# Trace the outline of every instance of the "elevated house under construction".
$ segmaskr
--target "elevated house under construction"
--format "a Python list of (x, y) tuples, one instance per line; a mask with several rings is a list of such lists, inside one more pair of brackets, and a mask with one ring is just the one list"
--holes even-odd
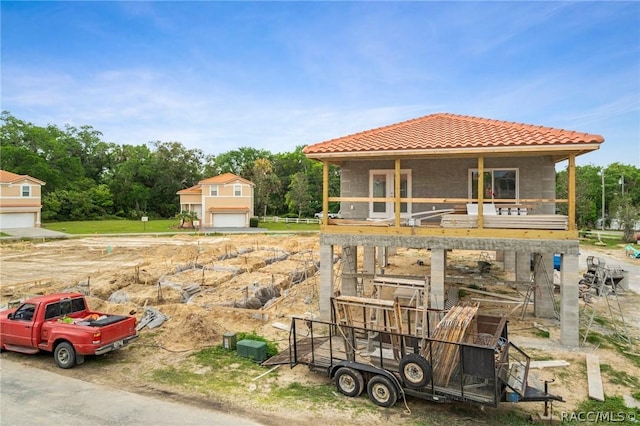
[[(307, 146), (303, 151), (308, 157), (323, 162), (323, 211), (329, 211), (329, 203), (338, 202), (341, 208), (341, 219), (330, 219), (324, 214), (321, 225), (321, 317), (328, 320), (331, 316), (331, 298), (335, 291), (334, 247), (342, 247), (341, 294), (358, 295), (358, 276), (376, 276), (389, 251), (399, 247), (429, 249), (431, 253), (431, 271), (426, 280), (429, 286), (425, 302), (432, 308), (444, 308), (447, 252), (452, 249), (494, 251), (502, 253), (506, 270), (514, 275), (517, 281), (529, 281), (532, 257), (535, 265), (547, 265), (534, 270), (534, 283), (543, 287), (553, 282), (553, 256), (561, 256), (561, 295), (560, 306), (561, 342), (570, 346), (578, 346), (578, 266), (579, 244), (575, 218), (575, 157), (598, 149), (604, 140), (602, 136), (546, 127), (451, 114), (435, 114)], [(552, 293), (541, 291), (533, 293), (535, 315), (543, 317), (554, 317), (555, 309)], [(556, 164), (567, 161), (568, 175), (568, 197), (560, 199), (556, 197)], [(329, 164), (340, 167), (340, 196), (329, 196)], [(358, 271), (357, 253), (362, 253), (362, 270)], [(558, 207), (564, 203), (566, 214), (558, 214)]]

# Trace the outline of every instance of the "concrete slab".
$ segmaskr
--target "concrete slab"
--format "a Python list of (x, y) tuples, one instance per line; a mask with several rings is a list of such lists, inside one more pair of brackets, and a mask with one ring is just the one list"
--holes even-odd
[(32, 228), (17, 228), (1, 229), (0, 231), (4, 233), (9, 235), (9, 237), (1, 237), (4, 239), (29, 239), (52, 238), (66, 238), (70, 235), (62, 232), (50, 230), (43, 228), (38, 228), (34, 227)]

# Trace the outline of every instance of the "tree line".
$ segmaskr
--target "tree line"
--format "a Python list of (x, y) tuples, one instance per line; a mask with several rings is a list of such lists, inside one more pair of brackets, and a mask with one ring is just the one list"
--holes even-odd
[[(205, 154), (201, 149), (191, 149), (176, 141), (155, 141), (140, 145), (123, 145), (102, 141), (102, 133), (89, 125), (60, 127), (52, 124), (42, 127), (17, 118), (6, 111), (0, 115), (0, 168), (19, 174), (26, 174), (44, 181), (42, 221), (92, 220), (107, 218), (138, 219), (143, 216), (163, 218), (175, 217), (180, 212), (177, 191), (196, 185), (201, 179), (229, 172), (250, 180), (255, 184), (254, 197), (256, 215), (272, 215), (296, 217), (309, 217), (322, 208), (322, 163), (306, 158), (300, 145), (292, 152), (274, 154), (266, 150), (244, 147), (214, 156)], [(605, 220), (608, 226), (614, 218), (631, 223), (637, 219), (640, 202), (640, 170), (634, 166), (613, 163), (605, 168), (590, 165), (576, 167), (577, 195), (577, 219), (579, 228), (594, 228), (601, 217), (603, 176), (604, 180)], [(339, 168), (331, 166), (329, 172), (330, 196), (338, 196), (340, 184)], [(559, 171), (556, 178), (557, 198), (567, 198), (567, 172)], [(566, 204), (558, 204), (560, 212), (566, 214)], [(338, 211), (339, 205), (330, 205), (330, 211)]]
[[(274, 154), (266, 150), (244, 147), (215, 156), (205, 154), (201, 149), (189, 149), (179, 142), (154, 141), (141, 145), (123, 145), (103, 141), (101, 132), (88, 125), (78, 127), (50, 125), (42, 127), (17, 118), (5, 111), (0, 115), (0, 168), (19, 174), (26, 174), (46, 182), (42, 189), (42, 219), (46, 222), (117, 218), (138, 219), (143, 216), (169, 219), (180, 213), (177, 191), (196, 185), (201, 179), (229, 172), (255, 182), (255, 215), (271, 215), (307, 217), (320, 210), (322, 205), (322, 164), (307, 158), (302, 152), (303, 146), (299, 146), (293, 152)], [(337, 195), (339, 191), (339, 175), (337, 167), (330, 170), (331, 193)]]

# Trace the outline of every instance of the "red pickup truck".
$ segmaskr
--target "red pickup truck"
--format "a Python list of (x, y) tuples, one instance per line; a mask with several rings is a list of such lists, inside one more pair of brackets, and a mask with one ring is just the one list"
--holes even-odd
[(0, 312), (0, 349), (31, 354), (41, 351), (52, 351), (57, 366), (67, 369), (82, 363), (85, 355), (100, 355), (121, 348), (138, 338), (136, 317), (131, 316), (113, 315), (90, 311), (83, 295), (79, 293), (59, 293), (49, 295), (39, 296), (29, 299), (16, 308)]

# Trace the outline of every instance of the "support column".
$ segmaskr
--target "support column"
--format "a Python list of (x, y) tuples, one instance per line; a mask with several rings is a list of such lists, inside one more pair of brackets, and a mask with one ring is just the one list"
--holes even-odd
[(515, 269), (516, 275), (515, 280), (519, 282), (530, 282), (531, 278), (531, 252), (516, 252), (516, 262)]
[(534, 308), (535, 316), (542, 318), (554, 318), (555, 316), (552, 293), (553, 289), (553, 253), (534, 253), (534, 283), (536, 287), (534, 293)]
[(363, 272), (366, 274), (370, 274), (372, 275), (376, 273), (375, 267), (376, 261), (375, 257), (376, 251), (375, 246), (363, 246)]
[(516, 280), (516, 252), (508, 250), (504, 250), (502, 255), (506, 281), (512, 281)]
[(430, 289), (431, 298), (429, 308), (444, 309), (444, 303), (445, 295), (444, 284), (446, 272), (446, 249), (431, 249), (431, 266)]
[(333, 265), (334, 249), (332, 245), (321, 245), (320, 250), (320, 278), (319, 295), (320, 319), (326, 321), (331, 321), (331, 298), (333, 294)]
[(342, 265), (341, 288), (341, 294), (347, 296), (357, 296), (357, 246), (343, 246), (342, 253)]
[(377, 249), (378, 264), (379, 264), (381, 268), (385, 268), (388, 264), (388, 258), (387, 247), (382, 246), (378, 246)]
[(561, 260), (561, 303), (560, 310), (561, 314), (560, 327), (561, 334), (560, 339), (562, 344), (568, 346), (575, 347), (579, 346), (579, 314), (578, 291), (579, 273), (578, 271), (579, 259), (577, 255), (568, 255), (564, 254)]

